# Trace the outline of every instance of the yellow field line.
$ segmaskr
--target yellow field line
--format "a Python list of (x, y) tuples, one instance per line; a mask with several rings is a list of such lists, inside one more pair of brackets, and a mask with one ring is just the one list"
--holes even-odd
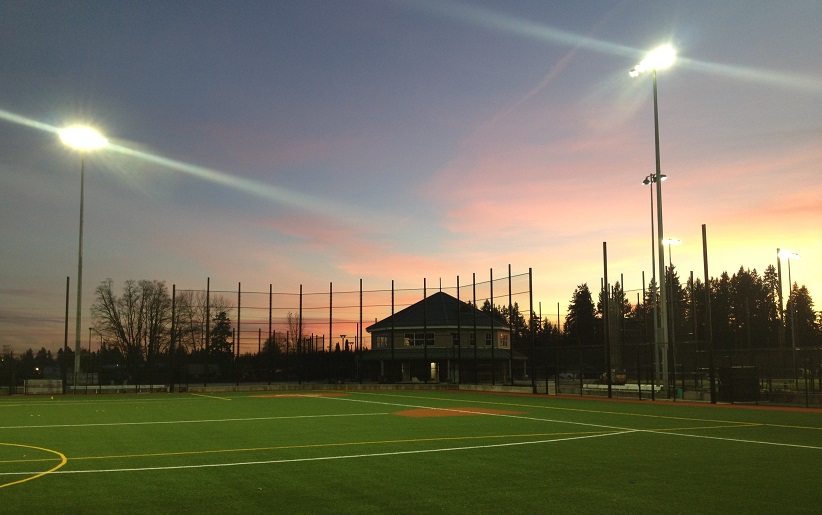
[[(488, 439), (521, 438), (541, 438), (548, 437), (605, 434), (612, 432), (612, 430), (603, 430), (599, 431), (573, 431), (493, 435), (440, 437), (362, 441), (310, 444), (301, 444), (245, 448), (204, 450), (194, 451), (181, 451), (153, 453), (75, 457), (69, 458), (73, 460), (93, 460), (116, 459), (193, 455), (267, 451), (301, 449), (377, 445), (450, 441), (464, 441)], [(722, 429), (732, 427), (723, 425), (718, 426), (689, 427), (656, 429), (653, 431), (680, 431), (702, 429)], [(737, 427), (755, 426), (759, 424), (745, 424)], [(0, 464), (9, 462), (0, 460)], [(44, 460), (31, 460), (35, 461), (46, 461)]]
[[(406, 439), (380, 440), (367, 441), (289, 445), (246, 448), (187, 451), (114, 455), (71, 457), (69, 461), (119, 459), (150, 457), (160, 457), (217, 454), (301, 449), (393, 444), (402, 443), (415, 443), (445, 441), (515, 438), (530, 438), (558, 436), (601, 434), (607, 434), (611, 431), (581, 431), (569, 432), (534, 433), (495, 435), (443, 437)], [(33, 459), (29, 460), (0, 460), (0, 464), (13, 463), (53, 461), (46, 459)]]
[[(59, 452), (49, 449), (33, 446), (18, 444), (4, 443), (0, 443), (0, 445), (19, 447), (38, 450), (49, 453), (56, 454), (60, 459), (60, 463), (48, 470), (16, 481), (0, 484), (0, 489), (17, 484), (19, 484), (36, 479), (55, 471), (64, 466), (67, 462), (66, 456)], [(15, 460), (14, 462), (19, 462), (19, 460)], [(36, 461), (42, 461), (41, 459)]]

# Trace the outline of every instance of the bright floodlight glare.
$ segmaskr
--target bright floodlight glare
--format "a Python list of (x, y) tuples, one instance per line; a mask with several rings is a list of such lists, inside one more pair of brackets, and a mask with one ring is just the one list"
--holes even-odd
[(682, 243), (681, 240), (674, 238), (671, 238), (663, 240), (663, 244), (666, 245), (678, 245)]
[(59, 134), (63, 143), (73, 148), (81, 150), (94, 150), (105, 146), (109, 143), (107, 139), (95, 129), (85, 126), (74, 126), (61, 130)]
[(659, 70), (669, 68), (673, 63), (675, 61), (676, 53), (674, 49), (671, 45), (663, 45), (650, 53), (643, 62), (644, 62), (647, 69), (654, 69)]
[(639, 74), (649, 70), (660, 70), (668, 68), (672, 65), (676, 57), (676, 52), (671, 45), (664, 45), (654, 50), (633, 69), (628, 73), (632, 77), (637, 77)]
[(800, 259), (799, 255), (795, 253), (785, 249), (781, 249), (779, 253), (779, 257), (791, 260), (795, 260)]

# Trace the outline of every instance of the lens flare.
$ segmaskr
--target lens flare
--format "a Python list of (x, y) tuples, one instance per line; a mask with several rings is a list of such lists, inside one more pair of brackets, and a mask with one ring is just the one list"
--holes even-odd
[(172, 159), (112, 143), (97, 132), (87, 127), (77, 126), (64, 129), (15, 114), (4, 110), (0, 110), (0, 119), (58, 135), (68, 145), (83, 150), (88, 150), (105, 146), (107, 151), (117, 153), (159, 165), (167, 169), (178, 171), (202, 180), (234, 189), (256, 197), (338, 219), (341, 213), (345, 213), (357, 223), (369, 220), (369, 214), (353, 213), (350, 207), (328, 200), (304, 194), (272, 185), (236, 176), (220, 171)]

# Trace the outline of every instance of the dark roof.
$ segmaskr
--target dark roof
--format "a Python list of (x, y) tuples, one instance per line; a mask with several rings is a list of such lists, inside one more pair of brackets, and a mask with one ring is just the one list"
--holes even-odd
[[(461, 348), (459, 354), (456, 348), (430, 347), (425, 350), (421, 347), (398, 347), (394, 349), (393, 356), (395, 360), (401, 361), (442, 360), (448, 359), (466, 361), (473, 361), (475, 356), (474, 348)], [(392, 349), (381, 348), (377, 349), (364, 350), (361, 356), (364, 361), (387, 361), (392, 359)], [(511, 350), (495, 348), (493, 354), (493, 361), (507, 361), (511, 359)], [(476, 348), (476, 360), (481, 361), (491, 361), (491, 348)], [(528, 359), (524, 354), (513, 350), (513, 359), (519, 361)]]
[[(470, 304), (459, 300), (445, 292), (438, 292), (366, 328), (366, 332), (382, 331), (391, 329), (392, 325), (396, 328), (423, 328), (425, 324), (430, 328), (458, 328), (458, 313), (460, 323), (463, 328), (468, 329), (473, 327), (476, 313), (476, 327), (489, 328), (492, 322), (491, 316)], [(502, 328), (508, 328), (508, 322), (498, 315), (493, 318), (493, 327)]]

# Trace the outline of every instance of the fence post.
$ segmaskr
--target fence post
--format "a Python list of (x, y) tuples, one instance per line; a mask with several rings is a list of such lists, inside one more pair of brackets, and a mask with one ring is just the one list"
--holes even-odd
[(396, 372), (394, 358), (395, 340), (395, 321), (394, 317), (395, 311), (395, 292), (394, 281), (392, 278), (391, 285), (391, 335), (390, 333), (391, 350), (390, 382), (394, 383), (396, 378), (395, 376)]
[[(174, 357), (175, 353), (176, 325), (176, 284), (172, 284), (172, 297), (171, 330), (169, 356), (169, 392), (174, 393), (174, 378), (175, 362)], [(100, 373), (102, 373), (102, 348), (101, 351), (101, 360)]]
[(204, 347), (205, 349), (205, 368), (203, 378), (204, 382), (204, 386), (207, 386), (209, 374), (209, 365), (210, 343), (210, 304), (209, 306), (210, 298), (210, 276), (207, 280), (207, 283), (205, 313), (205, 333), (206, 339)]
[(70, 288), (70, 276), (66, 276), (66, 296), (65, 307), (64, 350), (61, 362), (63, 385), (62, 390), (64, 395), (67, 393), (67, 370), (66, 361), (68, 358), (68, 338), (69, 316)]
[(508, 266), (508, 297), (509, 303), (508, 310), (509, 342), (509, 363), (510, 383), (513, 387), (514, 382), (513, 371), (513, 315), (512, 292), (512, 274), (511, 263)]
[(477, 323), (476, 287), (476, 273), (472, 273), (473, 304), (473, 332), (474, 354), (474, 380), (475, 384), (478, 384), (478, 351), (477, 353), (478, 346)]
[(302, 339), (303, 331), (302, 323), (303, 309), (303, 285), (300, 283), (299, 292), (299, 310), (298, 329), (298, 333), (296, 336), (296, 342), (298, 384), (302, 384), (302, 349), (303, 343)]
[(461, 335), (462, 331), (461, 320), (461, 315), (460, 284), (460, 279), (458, 274), (456, 277), (457, 307), (457, 355), (456, 380), (457, 385), (461, 382), (462, 365), (461, 358)]
[[(536, 377), (536, 361), (535, 346), (536, 336), (534, 322), (533, 297), (532, 284), (532, 268), (529, 267), (528, 275), (529, 287), (528, 285), (529, 295), (529, 322), (531, 341), (531, 358), (534, 362), (531, 368), (532, 382), (532, 391), (535, 395), (537, 392)], [(547, 375), (546, 377), (546, 388), (547, 386)]]
[(607, 249), (607, 242), (603, 242), (603, 256), (604, 278), (604, 286), (603, 290), (604, 296), (604, 306), (603, 313), (604, 319), (603, 323), (604, 329), (604, 335), (606, 350), (606, 374), (608, 398), (612, 398), (612, 384), (611, 361), (610, 323), (610, 286), (608, 282)]
[(490, 315), (491, 349), (491, 385), (495, 386), (495, 354), (494, 350), (495, 346), (494, 343), (494, 312), (493, 271), (493, 267), (490, 270), (490, 310), (489, 317)]
[(430, 373), (430, 366), (428, 362), (427, 351), (427, 282), (425, 277), (423, 281), (423, 346), (424, 362), (423, 366), (424, 370), (424, 381), (427, 385), (429, 381)]
[(363, 281), (360, 277), (359, 284), (359, 323), (357, 332), (358, 336), (357, 365), (359, 380), (361, 385), (363, 382), (363, 369), (362, 358), (363, 336)]
[(237, 311), (237, 328), (235, 344), (236, 348), (235, 350), (234, 363), (235, 384), (239, 387), (239, 377), (240, 373), (239, 368), (240, 346), (241, 342), (241, 283), (238, 282)]
[(713, 346), (712, 325), (710, 302), (710, 278), (708, 274), (708, 262), (707, 245), (706, 224), (702, 224), (703, 257), (703, 261), (705, 281), (705, 289), (706, 299), (705, 303), (706, 315), (706, 340), (708, 344), (709, 354), (709, 363), (710, 401), (713, 405), (717, 403), (716, 394), (715, 371)]

